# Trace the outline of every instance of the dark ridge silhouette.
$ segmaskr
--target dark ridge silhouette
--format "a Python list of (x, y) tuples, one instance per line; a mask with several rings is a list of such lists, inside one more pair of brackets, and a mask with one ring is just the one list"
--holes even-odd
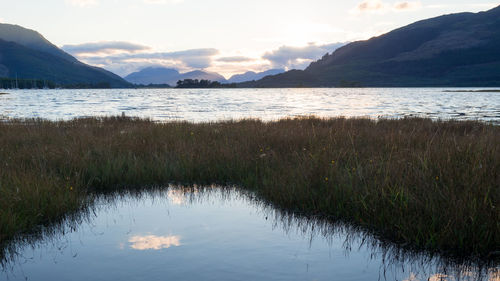
[(79, 61), (75, 58), (61, 50), (52, 44), (36, 31), (26, 29), (19, 26), (4, 24), (0, 24), (0, 77), (13, 79), (17, 78), (31, 80), (47, 80), (62, 86), (71, 85), (84, 85), (89, 86), (96, 85), (112, 87), (130, 87), (130, 84), (117, 75), (98, 67), (90, 66)]

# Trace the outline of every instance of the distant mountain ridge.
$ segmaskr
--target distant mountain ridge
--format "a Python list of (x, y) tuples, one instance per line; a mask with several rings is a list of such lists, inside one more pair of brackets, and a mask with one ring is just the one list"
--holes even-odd
[(420, 21), (368, 40), (353, 42), (343, 47), (313, 63), (303, 71), (295, 70), (273, 76), (269, 76), (255, 82), (248, 82), (240, 85), (246, 87), (295, 87), (299, 86), (314, 87), (363, 86), (365, 87), (426, 86), (500, 86), (500, 7), (484, 12), (451, 14)]
[(138, 84), (146, 85), (153, 84), (171, 84), (167, 82), (172, 80), (181, 74), (177, 70), (161, 67), (148, 67), (138, 71), (130, 74), (124, 77), (125, 80), (131, 83)]
[(285, 72), (285, 70), (283, 69), (271, 69), (266, 71), (255, 73), (257, 72), (249, 71), (247, 72), (242, 74), (238, 74), (231, 76), (231, 78), (227, 80), (227, 83), (238, 83), (256, 80), (258, 80), (270, 75), (274, 75), (279, 74)]
[(148, 67), (138, 71), (127, 75), (124, 79), (132, 83), (137, 84), (145, 85), (154, 84), (168, 84), (171, 86), (175, 86), (178, 80), (190, 79), (207, 80), (221, 82), (226, 82), (226, 80), (221, 74), (215, 73), (198, 70), (193, 71), (184, 73), (180, 73), (176, 69), (172, 69), (163, 67)]
[(178, 80), (191, 79), (207, 80), (219, 82), (223, 83), (227, 81), (226, 80), (225, 77), (217, 73), (213, 72), (208, 72), (199, 70), (195, 70), (190, 72), (184, 73), (183, 72)]
[(233, 75), (230, 79), (226, 80), (223, 76), (217, 73), (199, 70), (195, 70), (190, 72), (182, 73), (175, 69), (160, 67), (148, 67), (125, 76), (124, 79), (129, 82), (140, 85), (161, 84), (168, 84), (174, 87), (179, 80), (191, 79), (206, 80), (214, 81), (226, 84), (231, 83), (239, 83), (249, 81), (258, 80), (270, 75), (275, 75), (286, 71), (283, 69), (272, 69), (262, 72), (257, 72), (249, 71), (245, 73)]
[(40, 33), (16, 25), (6, 24), (0, 24), (0, 77), (47, 80), (64, 85), (75, 85), (82, 84), (91, 85), (104, 84), (113, 87), (129, 87), (130, 84), (118, 76), (101, 68), (87, 65), (79, 61), (72, 56), (66, 53), (48, 41)]

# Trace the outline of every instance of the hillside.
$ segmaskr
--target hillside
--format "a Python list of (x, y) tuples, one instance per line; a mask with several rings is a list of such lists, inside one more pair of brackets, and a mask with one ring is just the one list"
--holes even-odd
[(101, 68), (90, 66), (80, 62), (75, 58), (61, 50), (52, 44), (36, 31), (25, 29), (19, 26), (4, 24), (0, 24), (0, 77), (11, 78), (47, 80), (63, 85), (90, 84), (88, 85), (102, 84), (106, 84), (112, 87), (129, 87), (128, 83), (120, 77), (112, 73)]
[(292, 71), (274, 76), (267, 77), (253, 83), (243, 83), (242, 86), (251, 87), (285, 87), (308, 86), (312, 87), (353, 86), (377, 87), (416, 86), (500, 86), (500, 7), (485, 12), (452, 14), (417, 22), (372, 39), (349, 44), (313, 63), (303, 71)]

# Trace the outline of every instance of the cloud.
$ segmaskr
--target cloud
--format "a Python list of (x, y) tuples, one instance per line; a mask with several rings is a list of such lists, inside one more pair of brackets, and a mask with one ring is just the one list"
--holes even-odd
[[(65, 0), (65, 2), (71, 5), (81, 7), (85, 7), (89, 6), (98, 5), (100, 1), (101, 0)], [(165, 4), (178, 4), (184, 2), (184, 0), (143, 0), (143, 3), (148, 4), (160, 5)]]
[(197, 69), (203, 69), (211, 66), (212, 62), (212, 58), (208, 56), (199, 56), (197, 57), (186, 57), (182, 59), (183, 62), (187, 67)]
[(409, 11), (418, 9), (422, 7), (421, 1), (403, 1), (392, 3), (387, 3), (380, 0), (365, 0), (360, 3), (352, 10), (351, 9), (351, 14), (358, 15), (368, 13), (379, 13), (396, 12)]
[(66, 0), (66, 3), (68, 3), (74, 6), (84, 7), (88, 6), (97, 5), (99, 3), (98, 0)]
[(144, 3), (149, 4), (176, 4), (184, 2), (184, 0), (143, 0)]
[(204, 49), (195, 49), (173, 52), (140, 53), (134, 54), (125, 54), (114, 56), (107, 57), (106, 59), (113, 61), (142, 61), (146, 60), (151, 61), (173, 61), (182, 62), (186, 68), (191, 68), (202, 69), (210, 66), (212, 62), (212, 57), (218, 54), (220, 52), (216, 49), (210, 48), (206, 48)]
[(393, 5), (393, 9), (397, 11), (403, 11), (414, 10), (418, 9), (422, 7), (422, 3), (419, 1), (415, 1), (411, 2), (405, 1), (407, 2), (398, 2)]
[(378, 11), (382, 10), (386, 8), (386, 4), (379, 0), (366, 0), (362, 2), (356, 7), (357, 12), (358, 11), (361, 12), (369, 12)]
[(243, 56), (230, 56), (226, 57), (221, 57), (216, 60), (220, 62), (232, 63), (236, 63), (253, 61), (256, 59), (252, 58)]
[(311, 62), (316, 60), (320, 58), (327, 53), (333, 52), (338, 48), (346, 44), (344, 43), (336, 43), (321, 45), (316, 45), (315, 43), (311, 43), (308, 45), (303, 47), (283, 46), (275, 50), (266, 53), (261, 57), (271, 62), (273, 68), (302, 69), (308, 66)]
[(132, 43), (120, 41), (104, 41), (106, 42), (87, 43), (75, 45), (66, 45), (62, 47), (62, 49), (74, 55), (89, 54), (113, 54), (117, 52), (132, 52), (144, 51), (150, 49), (150, 47)]
[(216, 49), (210, 48), (203, 48), (199, 49), (193, 49), (180, 51), (170, 52), (161, 52), (147, 53), (149, 52), (121, 54), (106, 57), (107, 59), (114, 60), (120, 60), (143, 59), (173, 59), (196, 58), (209, 57), (217, 55), (220, 52)]

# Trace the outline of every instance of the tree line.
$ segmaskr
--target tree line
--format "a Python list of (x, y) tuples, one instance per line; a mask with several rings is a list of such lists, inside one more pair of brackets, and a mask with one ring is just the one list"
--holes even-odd
[(55, 83), (51, 81), (35, 79), (22, 79), (4, 78), (0, 78), (0, 88), (5, 89), (39, 89), (48, 88), (53, 89), (57, 87), (56, 83)]
[(63, 84), (65, 85), (58, 84), (52, 81), (47, 80), (33, 79), (26, 79), (4, 78), (0, 78), (0, 89), (54, 89), (58, 88), (69, 89), (106, 89), (111, 88), (110, 82), (85, 83)]
[(201, 80), (195, 79), (186, 79), (182, 80), (178, 80), (176, 88), (235, 88), (236, 84), (235, 83), (227, 84), (223, 84), (219, 82), (202, 79)]

